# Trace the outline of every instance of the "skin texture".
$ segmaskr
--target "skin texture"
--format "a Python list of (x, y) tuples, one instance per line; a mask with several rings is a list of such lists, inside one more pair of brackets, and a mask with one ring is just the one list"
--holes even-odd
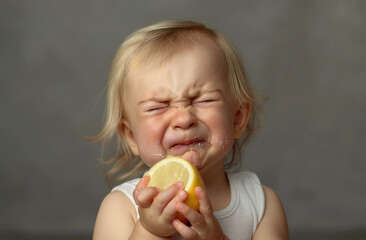
[[(130, 201), (121, 193), (112, 192), (104, 200), (98, 213), (94, 233), (94, 239), (169, 239), (172, 234), (178, 232), (186, 239), (227, 239), (212, 212), (225, 208), (230, 202), (230, 188), (224, 170), (224, 161), (235, 140), (241, 137), (245, 129), (250, 112), (250, 106), (239, 106), (234, 100), (227, 82), (222, 62), (223, 57), (220, 52), (209, 44), (197, 44), (188, 48), (182, 49), (169, 60), (161, 66), (142, 66), (135, 71), (127, 84), (128, 90), (125, 98), (126, 118), (121, 120), (120, 130), (134, 154), (140, 156), (147, 165), (151, 166), (165, 157), (174, 156), (182, 157), (197, 167), (203, 177), (207, 190), (196, 188), (195, 192), (200, 204), (199, 211), (195, 211), (183, 203), (187, 196), (181, 183), (177, 183), (163, 191), (147, 186), (149, 178), (144, 176), (134, 190), (134, 198), (139, 207), (140, 219)], [(275, 193), (265, 186), (266, 206), (264, 216), (253, 239), (288, 239), (286, 218), (280, 201)], [(190, 221), (191, 226), (186, 225), (174, 217), (178, 211)]]

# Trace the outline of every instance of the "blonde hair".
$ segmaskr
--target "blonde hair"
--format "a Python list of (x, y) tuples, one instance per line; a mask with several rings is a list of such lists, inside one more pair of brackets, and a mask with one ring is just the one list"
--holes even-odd
[(219, 33), (206, 27), (202, 24), (189, 21), (165, 21), (141, 29), (127, 37), (116, 52), (111, 68), (108, 85), (106, 107), (106, 117), (104, 126), (100, 133), (93, 138), (103, 143), (103, 146), (116, 136), (117, 143), (117, 150), (115, 155), (107, 160), (104, 160), (105, 166), (105, 177), (107, 182), (112, 186), (141, 172), (146, 166), (138, 157), (134, 155), (127, 145), (119, 131), (121, 121), (124, 117), (124, 110), (123, 101), (126, 90), (125, 85), (134, 65), (133, 62), (138, 59), (144, 63), (153, 63), (157, 64), (166, 60), (180, 48), (202, 42), (202, 39), (210, 40), (213, 44), (221, 50), (224, 56), (225, 68), (230, 86), (235, 99), (239, 104), (248, 106), (251, 111), (250, 117), (245, 131), (242, 138), (234, 143), (231, 154), (226, 163), (226, 169), (238, 168), (241, 162), (240, 149), (247, 144), (250, 138), (258, 127), (257, 116), (258, 108), (256, 102), (260, 98), (251, 88), (248, 82), (243, 65), (234, 47)]

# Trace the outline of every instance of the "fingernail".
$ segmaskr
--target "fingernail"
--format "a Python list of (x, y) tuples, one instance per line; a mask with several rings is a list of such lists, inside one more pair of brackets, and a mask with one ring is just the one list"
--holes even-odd
[(179, 189), (180, 188), (184, 186), (182, 182), (177, 182), (176, 185)]
[(173, 219), (172, 223), (173, 225), (177, 225), (179, 222), (177, 219)]
[(180, 191), (179, 194), (180, 197), (184, 197), (186, 193), (185, 191)]
[(198, 188), (197, 186), (195, 190), (200, 193), (203, 192), (203, 191), (202, 187), (198, 186)]

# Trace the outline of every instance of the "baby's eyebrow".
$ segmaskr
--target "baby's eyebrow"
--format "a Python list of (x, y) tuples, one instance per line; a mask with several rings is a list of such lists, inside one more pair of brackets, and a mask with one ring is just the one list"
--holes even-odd
[(213, 89), (215, 90), (211, 90), (204, 93), (218, 93), (223, 94), (223, 90), (221, 89)]
[(153, 97), (139, 101), (137, 104), (138, 105), (142, 105), (146, 103), (153, 102), (166, 102), (169, 100), (166, 98), (161, 98), (154, 96), (156, 97)]
[[(159, 103), (163, 103), (165, 102), (177, 100), (181, 98), (180, 96), (176, 96), (172, 98), (167, 96), (152, 96), (152, 97), (145, 99), (142, 100), (137, 103), (137, 105), (142, 105), (148, 103), (154, 102)], [(223, 95), (223, 93), (222, 89), (215, 89), (211, 90), (206, 90), (208, 91), (203, 90), (195, 93), (198, 95), (185, 95), (183, 98), (189, 98), (187, 99), (198, 97), (198, 96), (207, 94), (216, 93)]]
[(213, 94), (217, 93), (223, 95), (223, 90), (221, 89), (215, 89), (211, 90), (206, 90), (208, 91), (202, 90), (200, 93), (201, 96), (207, 94)]

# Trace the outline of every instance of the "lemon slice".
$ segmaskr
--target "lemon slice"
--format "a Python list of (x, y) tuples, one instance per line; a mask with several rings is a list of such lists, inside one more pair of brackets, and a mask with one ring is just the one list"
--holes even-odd
[[(150, 168), (146, 174), (148, 176), (150, 176), (150, 180), (147, 186), (157, 187), (162, 190), (167, 188), (177, 182), (182, 182), (184, 185), (184, 190), (188, 193), (188, 197), (184, 203), (193, 209), (197, 211), (199, 207), (199, 203), (194, 191), (197, 186), (199, 186), (205, 189), (205, 186), (202, 178), (196, 167), (187, 161), (181, 158), (177, 157), (170, 157), (160, 161)], [(178, 215), (178, 218), (184, 221), (185, 220), (182, 216)]]

